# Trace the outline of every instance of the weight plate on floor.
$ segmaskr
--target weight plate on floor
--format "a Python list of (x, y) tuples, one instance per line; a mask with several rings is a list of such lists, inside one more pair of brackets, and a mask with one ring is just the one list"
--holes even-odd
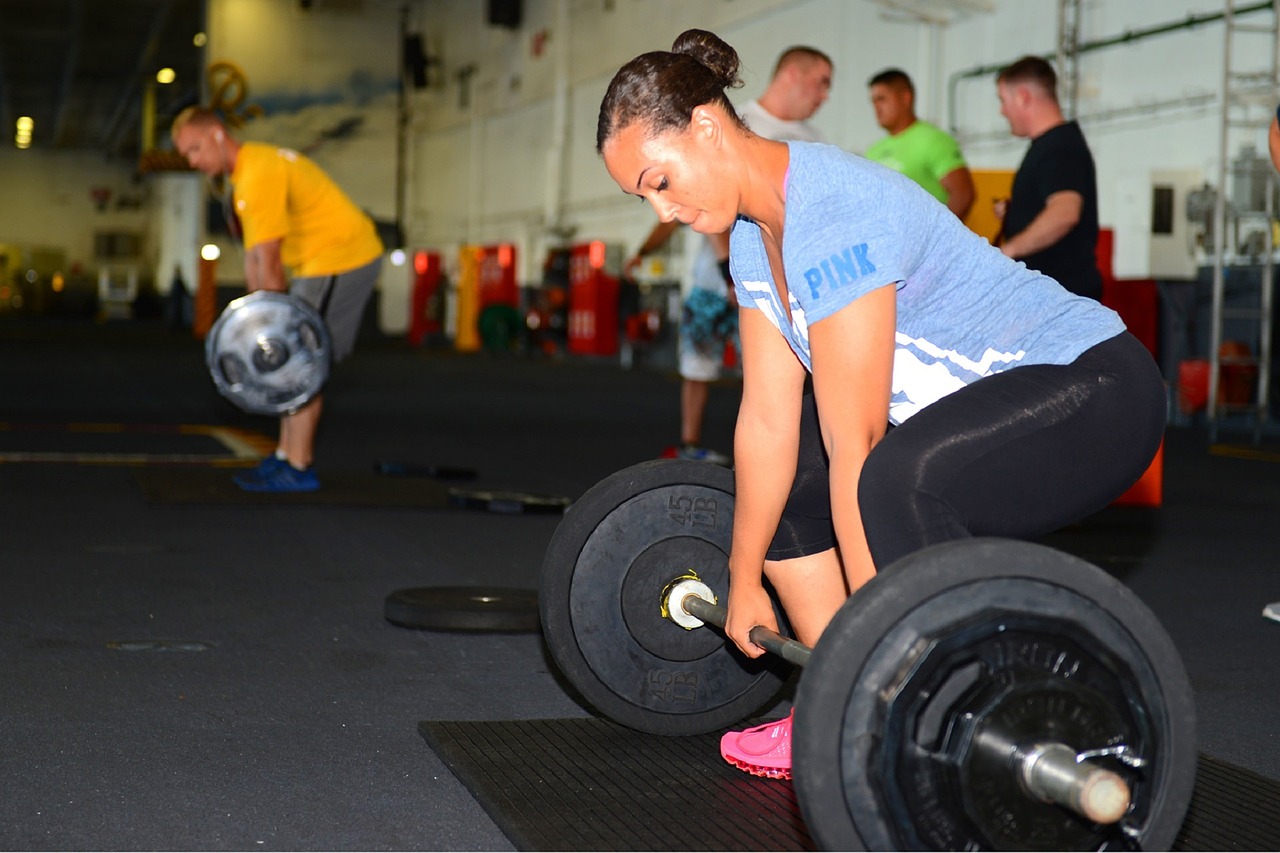
[(681, 460), (655, 460), (627, 468), (599, 482), (574, 503), (558, 526), (544, 558), (539, 597), (544, 636), (559, 668), (589, 703), (609, 718), (635, 729), (665, 735), (690, 735), (724, 729), (758, 711), (777, 695), (790, 667), (772, 655), (750, 661), (710, 627), (685, 631), (660, 613), (664, 590), (675, 578), (692, 571), (723, 597), (728, 587), (727, 555), (730, 547), (733, 507), (733, 472), (719, 465)]
[(477, 479), (478, 473), (475, 469), (469, 468), (385, 461), (374, 462), (374, 471), (378, 474), (395, 477), (421, 477), (438, 479), (461, 480)]
[(448, 496), (449, 504), (456, 508), (478, 510), (501, 514), (562, 514), (572, 502), (569, 498), (561, 496), (543, 495), (507, 490), (494, 490), (454, 488), (449, 490)]
[[(1037, 544), (977, 538), (939, 545), (897, 561), (850, 598), (827, 628), (800, 682), (793, 733), (794, 783), (808, 828), (827, 849), (1170, 849), (1190, 803), (1196, 767), (1194, 701), (1186, 672), (1171, 640), (1149, 609), (1123, 584), (1083, 560)], [(1010, 753), (991, 749), (993, 742), (1026, 746), (1041, 740), (1056, 740), (1125, 778), (1132, 791), (1128, 813), (1115, 825), (1097, 826), (1059, 806), (1030, 799), (1012, 777)]]
[(206, 337), (206, 364), (218, 391), (245, 411), (257, 414), (277, 415), (296, 411), (320, 393), (329, 375), (331, 342), (323, 319), (310, 304), (287, 293), (259, 290), (234, 300), (226, 307)]
[(469, 586), (464, 587), (425, 587), (401, 589), (392, 592), (385, 598), (384, 613), (386, 620), (398, 626), (417, 629), (449, 631), (527, 632), (540, 630), (536, 590)]

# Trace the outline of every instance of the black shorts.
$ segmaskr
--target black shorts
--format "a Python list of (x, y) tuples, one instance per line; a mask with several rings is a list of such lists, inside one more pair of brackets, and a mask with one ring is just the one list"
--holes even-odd
[[(872, 558), (878, 568), (931, 544), (973, 536), (1036, 537), (1077, 521), (1107, 506), (1143, 474), (1162, 441), (1168, 408), (1163, 378), (1144, 345), (1126, 332), (1090, 348), (1069, 365), (1026, 365), (981, 379), (933, 403), (889, 431), (868, 456), (859, 478), (858, 501)], [(783, 560), (825, 551), (837, 544), (831, 517), (827, 459), (821, 438), (815, 400), (804, 399), (797, 475), (767, 559)]]

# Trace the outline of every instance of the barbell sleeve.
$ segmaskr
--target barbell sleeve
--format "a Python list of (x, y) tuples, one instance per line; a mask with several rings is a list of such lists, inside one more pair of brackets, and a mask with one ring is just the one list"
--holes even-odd
[[(749, 635), (752, 642), (769, 652), (781, 657), (791, 663), (802, 667), (808, 664), (812, 652), (811, 648), (793, 639), (785, 637), (769, 629), (757, 625), (752, 628)], [(705, 622), (711, 623), (724, 630), (727, 620), (727, 610), (694, 593), (688, 593), (681, 598), (680, 605), (687, 613)]]
[(980, 733), (974, 742), (976, 748), (990, 754), (993, 758), (1006, 764), (1016, 776), (1023, 791), (1031, 798), (1063, 807), (1097, 824), (1104, 825), (1116, 823), (1128, 812), (1132, 798), (1132, 792), (1126, 780), (1120, 775), (1079, 754), (1069, 746), (1060, 742), (1046, 740), (1020, 745), (1005, 734), (995, 729), (989, 729)]
[(1022, 783), (1029, 793), (1046, 801), (1061, 805), (1098, 824), (1111, 824), (1121, 819), (1128, 810), (1131, 799), (1131, 791), (1126, 781), (1117, 773), (1100, 767), (1088, 760), (1080, 761), (1073, 749), (1061, 743), (1039, 743), (1019, 755), (1018, 765)]

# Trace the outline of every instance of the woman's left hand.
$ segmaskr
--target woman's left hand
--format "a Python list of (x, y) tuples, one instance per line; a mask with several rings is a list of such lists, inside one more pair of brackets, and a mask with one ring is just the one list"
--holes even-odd
[(746, 656), (756, 658), (765, 653), (764, 649), (750, 641), (749, 635), (752, 628), (759, 625), (777, 632), (778, 624), (771, 597), (759, 582), (752, 583), (745, 581), (736, 583), (731, 579), (728, 600), (725, 633)]

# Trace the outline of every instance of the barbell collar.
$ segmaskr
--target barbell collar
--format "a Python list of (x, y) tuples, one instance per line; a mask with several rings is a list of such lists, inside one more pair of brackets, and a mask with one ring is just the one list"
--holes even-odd
[[(749, 637), (754, 644), (798, 666), (806, 666), (812, 654), (811, 648), (793, 639), (785, 637), (776, 632), (762, 626), (757, 625), (750, 630)], [(709, 601), (696, 593), (687, 593), (677, 601), (679, 608), (698, 619), (712, 624), (724, 630), (727, 620), (727, 610)]]

